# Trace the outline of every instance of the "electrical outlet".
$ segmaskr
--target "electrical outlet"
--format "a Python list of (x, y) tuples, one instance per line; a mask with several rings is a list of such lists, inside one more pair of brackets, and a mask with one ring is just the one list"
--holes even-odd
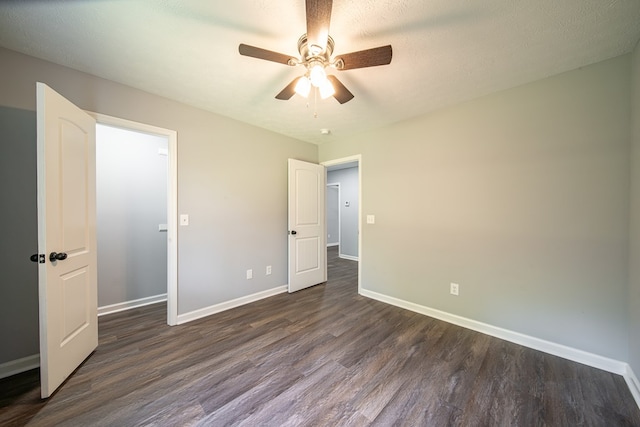
[(248, 269), (246, 272), (246, 278), (248, 279), (252, 279), (253, 277), (253, 273), (252, 269)]
[(453, 295), (458, 296), (459, 294), (459, 285), (455, 283), (450, 283), (450, 293)]
[(266, 266), (266, 275), (268, 275), (272, 274), (272, 266), (268, 265), (270, 266)]

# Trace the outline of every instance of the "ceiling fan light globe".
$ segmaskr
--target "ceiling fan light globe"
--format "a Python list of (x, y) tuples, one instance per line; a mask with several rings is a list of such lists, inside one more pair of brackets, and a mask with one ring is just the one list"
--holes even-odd
[(323, 83), (327, 81), (326, 73), (323, 65), (317, 64), (311, 68), (309, 76), (312, 85), (316, 87), (320, 88)]
[(323, 83), (319, 86), (319, 90), (321, 99), (326, 99), (335, 94), (335, 89), (332, 84), (328, 79), (325, 79)]
[(309, 79), (307, 77), (303, 76), (298, 81), (294, 89), (295, 92), (299, 95), (305, 98), (307, 98), (310, 92), (311, 88), (311, 83)]

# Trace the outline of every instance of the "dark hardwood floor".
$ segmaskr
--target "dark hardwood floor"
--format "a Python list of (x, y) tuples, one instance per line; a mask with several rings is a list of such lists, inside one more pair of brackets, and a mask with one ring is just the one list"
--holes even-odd
[(640, 413), (622, 377), (533, 350), (359, 296), (357, 292), (356, 263), (337, 258), (335, 249), (329, 251), (329, 282), (294, 294), (282, 294), (177, 327), (165, 326), (166, 308), (162, 303), (102, 317), (99, 323), (99, 348), (48, 401), (40, 401), (37, 369), (0, 381), (0, 425), (67, 426), (114, 426), (163, 425), (330, 426), (404, 425), (411, 426), (640, 426)]

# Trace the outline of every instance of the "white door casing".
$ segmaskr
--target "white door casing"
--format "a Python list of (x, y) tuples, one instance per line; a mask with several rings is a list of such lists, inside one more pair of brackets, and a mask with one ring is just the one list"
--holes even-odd
[[(45, 255), (44, 263), (38, 263), (40, 342), (41, 396), (45, 398), (50, 396), (64, 381), (95, 349), (98, 343), (97, 312), (97, 262), (96, 251), (95, 120), (83, 111), (42, 83), (37, 84), (38, 253)], [(58, 260), (50, 261), (50, 256), (53, 252), (62, 254)]]
[(288, 240), (289, 256), (289, 280), (288, 291), (291, 293), (326, 281), (327, 277), (326, 252), (326, 227), (325, 214), (326, 171), (324, 166), (292, 159), (288, 159), (288, 175), (289, 179), (288, 192), (288, 222), (289, 236)]

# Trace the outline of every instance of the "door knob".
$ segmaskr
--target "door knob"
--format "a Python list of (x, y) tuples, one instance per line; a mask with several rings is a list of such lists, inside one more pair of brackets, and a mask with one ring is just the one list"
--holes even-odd
[(36, 254), (38, 253), (31, 255), (30, 258), (31, 261), (36, 263), (43, 264), (45, 263), (45, 254)]
[(294, 230), (292, 230), (291, 233), (292, 235), (296, 235), (298, 233)]
[(60, 253), (52, 252), (51, 253), (49, 256), (49, 260), (52, 262), (65, 260), (67, 258), (67, 254), (63, 252), (64, 253)]

